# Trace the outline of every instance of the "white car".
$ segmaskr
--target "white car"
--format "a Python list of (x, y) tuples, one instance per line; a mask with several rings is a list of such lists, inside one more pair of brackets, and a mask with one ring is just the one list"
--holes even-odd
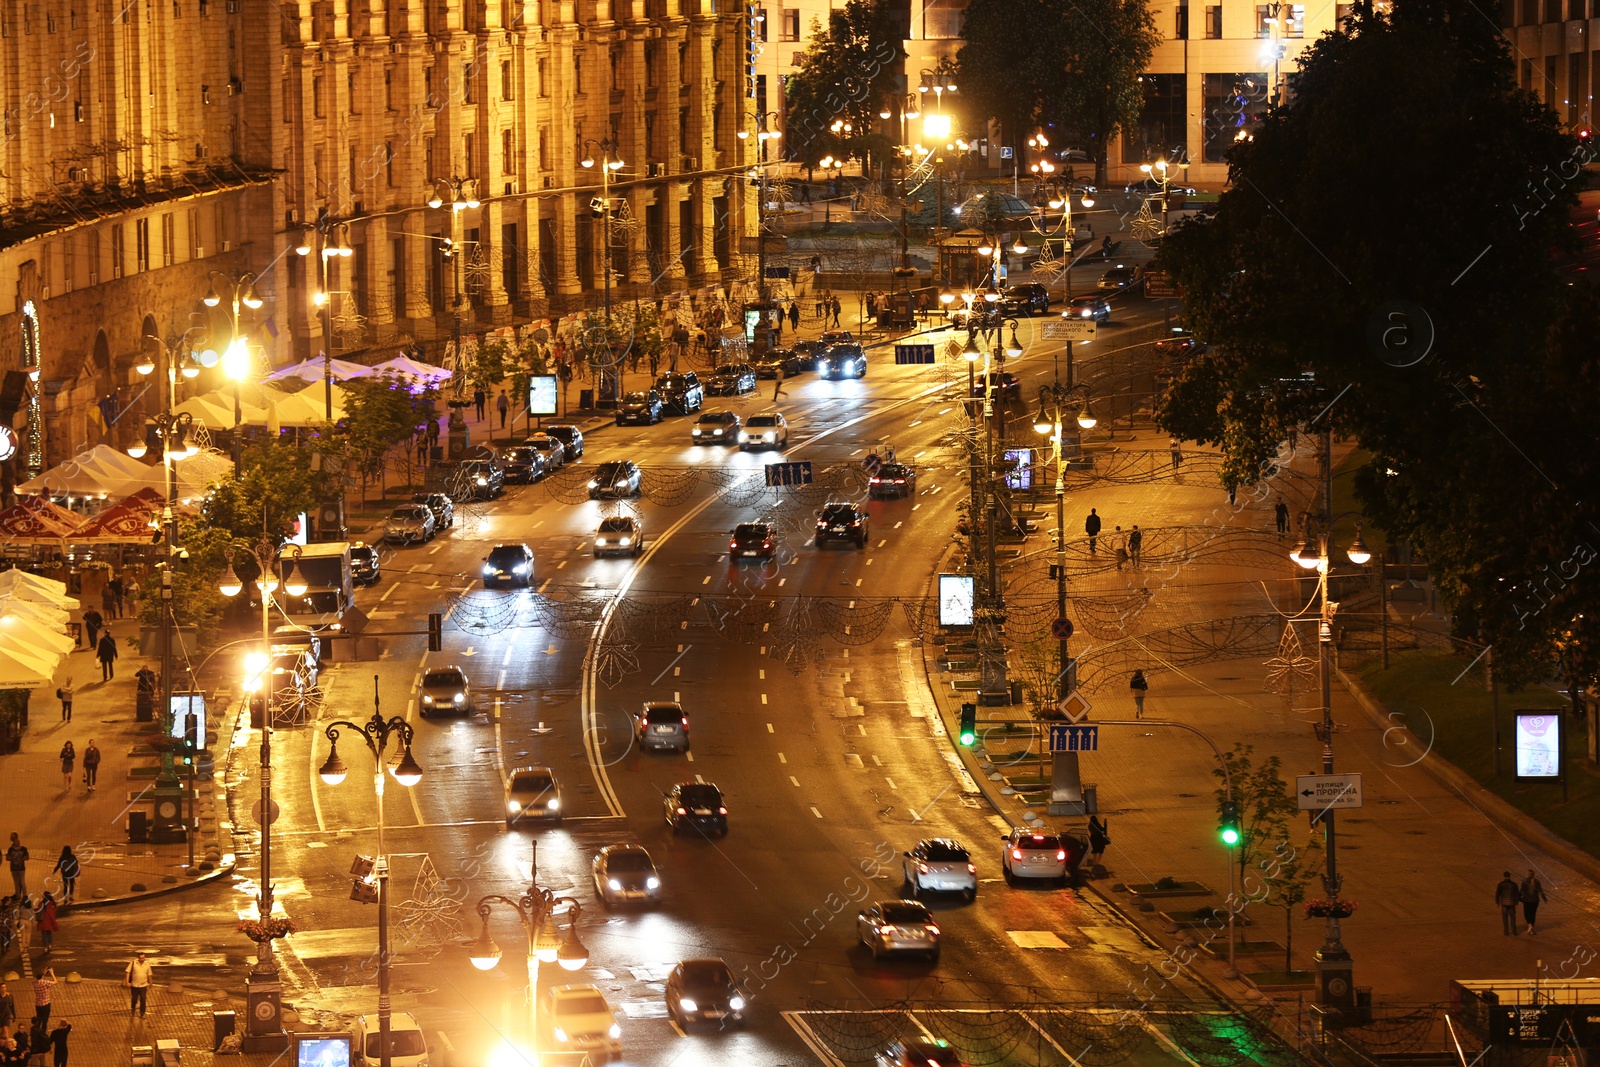
[(639, 903), (647, 905), (659, 904), (661, 899), (661, 880), (659, 872), (647, 850), (638, 845), (618, 844), (603, 848), (592, 861), (592, 875), (597, 896), (605, 907), (610, 908), (620, 904)]
[(433, 513), (425, 504), (406, 504), (395, 508), (385, 522), (384, 541), (408, 544), (431, 541), (437, 531), (437, 523)]
[(782, 449), (787, 447), (787, 421), (781, 413), (773, 412), (765, 412), (749, 416), (737, 436), (740, 451), (773, 448)]
[(898, 900), (879, 903), (858, 913), (858, 940), (869, 948), (874, 959), (890, 954), (907, 953), (923, 953), (934, 963), (939, 959), (941, 930), (926, 907), (918, 901)]
[[(428, 1051), (424, 1035), (413, 1015), (408, 1012), (391, 1012), (389, 1023), (389, 1067), (429, 1067)], [(359, 1017), (353, 1031), (352, 1064), (356, 1067), (376, 1067), (380, 1064), (382, 1049), (379, 1017), (376, 1013)]]
[(539, 1019), (546, 1032), (546, 1049), (557, 1055), (587, 1056), (590, 1063), (603, 1064), (622, 1057), (621, 1029), (610, 1006), (598, 987), (586, 984), (555, 986), (544, 993)]
[(1068, 856), (1062, 836), (1052, 831), (1042, 830), (1037, 831), (1027, 827), (1016, 827), (1003, 840), (1002, 868), (1006, 882), (1013, 885), (1016, 879), (1031, 878), (1043, 878), (1065, 883), (1068, 876)]
[(916, 897), (925, 892), (960, 892), (968, 902), (976, 898), (978, 887), (976, 868), (967, 849), (955, 840), (944, 838), (922, 840), (911, 850), (904, 853), (903, 873), (909, 896)]

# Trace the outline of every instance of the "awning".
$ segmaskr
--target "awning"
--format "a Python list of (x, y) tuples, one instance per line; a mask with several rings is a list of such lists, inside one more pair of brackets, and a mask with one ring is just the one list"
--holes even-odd
[(99, 497), (119, 496), (135, 487), (129, 484), (139, 479), (149, 467), (102, 443), (65, 461), (37, 477), (17, 486), (15, 491), (20, 495)]
[[(307, 382), (323, 382), (326, 369), (322, 359), (313, 359), (279, 369), (268, 376), (267, 381), (280, 381), (291, 378), (297, 378)], [(374, 373), (373, 368), (344, 360), (334, 359), (331, 361), (331, 373), (335, 382), (368, 376)]]
[[(328, 421), (327, 398), (323, 388), (312, 386), (299, 392), (282, 394), (276, 403), (280, 427), (297, 427), (320, 426)], [(337, 421), (347, 416), (344, 391), (335, 385), (332, 389), (333, 408), (332, 419)]]
[(68, 610), (76, 610), (80, 607), (78, 599), (68, 596), (65, 583), (36, 575), (16, 568), (0, 572), (0, 598), (12, 598), (46, 604)]
[(0, 646), (0, 689), (37, 689), (51, 684), (59, 660), (52, 662), (38, 659), (15, 646), (8, 647)]
[(142, 491), (102, 511), (68, 537), (67, 541), (72, 544), (149, 544), (158, 531), (161, 506), (159, 502), (152, 504), (148, 494), (154, 495), (150, 489)]
[(51, 544), (59, 542), (82, 523), (81, 517), (42, 496), (20, 497), (17, 504), (0, 512), (0, 537), (12, 544)]

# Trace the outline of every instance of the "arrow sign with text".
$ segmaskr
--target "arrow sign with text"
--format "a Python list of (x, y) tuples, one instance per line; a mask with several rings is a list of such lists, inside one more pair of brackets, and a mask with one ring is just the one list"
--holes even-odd
[(1079, 725), (1051, 724), (1049, 736), (1049, 752), (1098, 751), (1098, 725)]
[(933, 344), (896, 344), (894, 348), (895, 365), (932, 364), (936, 362)]
[(1044, 323), (1044, 334), (1046, 339), (1085, 342), (1095, 341), (1097, 330), (1097, 323), (1091, 319), (1077, 319), (1063, 318)]
[(765, 466), (766, 485), (770, 486), (810, 485), (813, 481), (811, 461), (773, 463)]
[(1351, 774), (1307, 775), (1296, 776), (1295, 790), (1299, 811), (1321, 811), (1340, 808), (1362, 808), (1362, 776), (1358, 773)]

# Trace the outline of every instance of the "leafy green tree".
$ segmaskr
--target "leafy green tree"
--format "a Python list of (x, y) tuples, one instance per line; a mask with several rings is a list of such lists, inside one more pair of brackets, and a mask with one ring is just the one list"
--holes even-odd
[(1106, 182), (1106, 149), (1115, 134), (1136, 124), (1143, 106), (1141, 79), (1161, 38), (1145, 0), (975, 0), (968, 5), (962, 35), (965, 44), (958, 54), (961, 98), (971, 100), (981, 111), (1000, 120), (1007, 140), (1020, 152), (1031, 129), (1052, 125), (1078, 133), (1095, 162), (1098, 183)]
[[(901, 92), (900, 72), (905, 53), (900, 43), (905, 35), (886, 0), (852, 0), (830, 12), (826, 29), (814, 21), (809, 49), (795, 58), (799, 66), (785, 81), (787, 112), (782, 149), (810, 168), (826, 155), (843, 156), (852, 152), (861, 154), (865, 160), (882, 156), (889, 142), (875, 133), (879, 112)], [(835, 121), (851, 124), (853, 137), (847, 142), (831, 131)]]
[(466, 383), (476, 389), (492, 390), (505, 380), (511, 372), (516, 360), (516, 352), (508, 342), (498, 337), (479, 345), (475, 353), (467, 363), (464, 374)]
[[(1519, 88), (1504, 36), (1463, 0), (1416, 0), (1382, 16), (1359, 4), (1347, 31), (1325, 35), (1305, 52), (1287, 105), (1273, 110), (1230, 158), (1230, 182), (1213, 217), (1178, 226), (1165, 240), (1158, 259), (1185, 290), (1185, 315), (1210, 349), (1184, 368), (1156, 411), (1164, 430), (1223, 447), (1225, 483), (1251, 485), (1270, 467), (1280, 441), (1306, 425), (1356, 439), (1374, 458), (1356, 482), (1368, 519), (1420, 549), (1461, 633), (1495, 645), (1495, 667), (1509, 684), (1531, 681), (1550, 669), (1561, 634), (1575, 633), (1587, 649), (1599, 647), (1593, 504), (1600, 486), (1595, 450), (1573, 446), (1571, 428), (1584, 424), (1600, 371), (1592, 354), (1600, 307), (1588, 285), (1571, 286), (1551, 251), (1572, 248), (1568, 216), (1589, 150), (1564, 134), (1555, 113)], [(1473, 160), (1471, 168), (1440, 167), (1445, 159)]]
[(1288, 821), (1297, 815), (1298, 807), (1280, 773), (1282, 761), (1276, 756), (1269, 757), (1258, 764), (1252, 758), (1253, 746), (1238, 742), (1231, 751), (1223, 754), (1224, 767), (1213, 768), (1213, 775), (1221, 783), (1215, 792), (1219, 822), (1224, 804), (1229, 798), (1228, 782), (1231, 781), (1233, 802), (1237, 803), (1240, 823), (1240, 839), (1233, 849), (1242, 888), (1252, 865), (1267, 870), (1262, 861), (1271, 859), (1277, 845), (1286, 839)]
[(349, 429), (348, 438), (350, 455), (362, 477), (363, 495), (369, 482), (375, 477), (382, 478), (389, 451), (405, 443), (407, 462), (410, 456), (409, 441), (420, 428), (437, 415), (434, 405), (438, 392), (431, 387), (417, 389), (406, 379), (386, 374), (351, 380), (345, 384)]
[[(176, 543), (185, 552), (174, 562), (172, 612), (176, 626), (196, 628), (196, 643), (203, 648), (213, 645), (222, 613), (228, 602), (219, 589), (219, 582), (226, 563), (223, 548), (237, 537), (233, 532), (213, 525), (203, 516), (199, 518), (179, 518)], [(140, 596), (139, 619), (143, 626), (160, 627), (163, 607), (159, 566)], [(239, 555), (241, 580), (254, 580), (254, 563)], [(261, 535), (258, 528), (251, 540)]]
[(338, 494), (340, 487), (317, 449), (299, 447), (276, 440), (252, 443), (243, 450), (238, 471), (217, 485), (201, 505), (207, 524), (236, 538), (255, 539), (265, 530), (278, 537), (288, 532), (301, 514), (312, 512), (320, 501)]

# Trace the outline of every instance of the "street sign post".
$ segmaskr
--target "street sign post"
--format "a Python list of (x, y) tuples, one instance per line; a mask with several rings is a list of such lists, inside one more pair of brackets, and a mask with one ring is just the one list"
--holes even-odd
[(1362, 807), (1362, 775), (1358, 773), (1353, 774), (1303, 775), (1296, 777), (1295, 790), (1299, 811), (1324, 811), (1330, 809)]
[(765, 469), (766, 485), (770, 487), (797, 485), (808, 485), (813, 484), (812, 465), (809, 461), (766, 464)]
[(1176, 298), (1180, 295), (1176, 284), (1165, 271), (1146, 271), (1143, 277), (1145, 296), (1150, 299), (1167, 299)]
[(862, 460), (862, 465), (869, 475), (873, 474), (877, 474), (883, 464), (883, 460), (875, 453), (870, 453)]
[(1091, 319), (1057, 319), (1044, 323), (1044, 335), (1046, 339), (1079, 342), (1093, 342), (1097, 334), (1097, 323)]
[(1089, 752), (1098, 750), (1098, 726), (1085, 724), (1075, 725), (1052, 723), (1049, 728), (1049, 751), (1053, 753), (1062, 752)]
[(933, 344), (898, 344), (894, 346), (895, 365), (932, 364), (936, 362)]

